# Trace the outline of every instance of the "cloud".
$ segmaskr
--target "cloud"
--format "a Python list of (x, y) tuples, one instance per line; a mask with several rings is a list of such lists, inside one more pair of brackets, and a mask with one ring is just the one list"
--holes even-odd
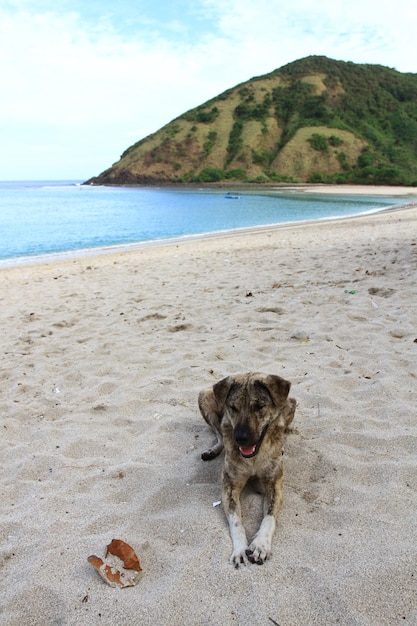
[(181, 17), (174, 19), (171, 3), (164, 11), (164, 0), (144, 11), (144, 5), (107, 4), (105, 0), (89, 3), (41, 0), (35, 2), (20, 0), (14, 9), (10, 2), (0, 8), (0, 72), (4, 94), (0, 101), (0, 131), (11, 129), (16, 145), (27, 146), (26, 153), (32, 155), (36, 146), (48, 146), (39, 154), (57, 153), (67, 163), (80, 160), (77, 147), (90, 154), (94, 163), (92, 174), (112, 163), (125, 148), (165, 124), (178, 115), (227, 89), (256, 75), (267, 73), (286, 63), (313, 54), (362, 63), (378, 63), (406, 71), (416, 71), (416, 55), (413, 46), (417, 9), (410, 5), (396, 12), (387, 0), (351, 0), (348, 8), (339, 0), (325, 0), (319, 3), (306, 0), (293, 0), (290, 5), (282, 5), (275, 0), (202, 0), (198, 3), (180, 0)]
[[(65, 176), (64, 171), (87, 172), (85, 176), (94, 174), (111, 164), (128, 146), (167, 123), (176, 116), (210, 98), (234, 82), (233, 68), (220, 77), (225, 56), (230, 52), (214, 37), (204, 39), (194, 48), (180, 39), (162, 39), (158, 33), (147, 34), (143, 38), (122, 36), (105, 22), (92, 27), (75, 12), (59, 15), (55, 13), (7, 12), (0, 10), (0, 70), (4, 95), (0, 100), (0, 132), (3, 138), (3, 153), (0, 157), (0, 169), (4, 178), (16, 176), (7, 172), (14, 168), (20, 171), (26, 161), (32, 173), (34, 168), (33, 154), (44, 155), (45, 167), (60, 168), (59, 177)], [(90, 154), (91, 169), (84, 168)], [(55, 155), (48, 163), (47, 154)]]
[(165, 111), (165, 120), (237, 83), (309, 54), (320, 54), (364, 62), (381, 62), (381, 49), (394, 51), (386, 32), (387, 25), (380, 24), (384, 3), (360, 3), (361, 10), (347, 11), (345, 3), (331, 2), (314, 3), (307, 0), (295, 0), (289, 9), (281, 10), (274, 0), (228, 0), (204, 0), (199, 6), (218, 28), (193, 45), (173, 35), (180, 27), (171, 29), (171, 38), (162, 38), (160, 33), (144, 30), (143, 35), (130, 38), (115, 32), (107, 18), (95, 23), (85, 23), (78, 12), (57, 14), (53, 12), (35, 13), (24, 11), (0, 15), (0, 72), (9, 97), (0, 102), (1, 117), (13, 121), (73, 125), (102, 124), (121, 117), (148, 128), (151, 124), (140, 124), (141, 111), (160, 121), (162, 115), (156, 111)]
[(312, 54), (325, 55), (333, 58), (361, 63), (374, 63), (395, 66), (401, 71), (416, 71), (416, 53), (412, 48), (417, 17), (417, 5), (408, 1), (399, 11), (390, 0), (350, 0), (349, 4), (342, 0), (293, 0), (288, 4), (279, 3), (275, 0), (230, 0), (226, 3), (221, 0), (204, 0), (203, 4), (212, 17), (216, 15), (219, 32), (223, 36), (233, 38), (237, 45), (237, 50), (246, 49), (250, 46), (254, 57), (260, 60), (262, 50), (273, 55), (273, 67), (278, 67), (289, 60), (295, 60)]
[(188, 95), (192, 90), (192, 83), (198, 96), (190, 99), (197, 105), (202, 92), (209, 94), (211, 79), (213, 83), (210, 96), (216, 94), (214, 71), (206, 73), (214, 63), (217, 69), (224, 59), (219, 56), (220, 47), (213, 38), (209, 44), (216, 47), (214, 51), (207, 50), (207, 42), (200, 44), (194, 50), (178, 41), (161, 40), (157, 35), (149, 42), (149, 33), (143, 38), (127, 39), (100, 25), (92, 34), (76, 13), (57, 15), (53, 13), (35, 14), (21, 12), (12, 16), (0, 16), (0, 72), (8, 97), (1, 100), (0, 109), (3, 120), (56, 124), (101, 124), (118, 117), (138, 120), (141, 110), (156, 110), (165, 108), (169, 117), (169, 109), (180, 112), (176, 105), (183, 107), (187, 99), (186, 88), (188, 82)]

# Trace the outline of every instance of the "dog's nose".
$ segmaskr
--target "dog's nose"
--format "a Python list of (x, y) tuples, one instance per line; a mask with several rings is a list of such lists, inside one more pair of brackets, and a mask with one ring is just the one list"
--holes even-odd
[(234, 439), (236, 443), (240, 446), (246, 446), (252, 444), (252, 436), (250, 431), (247, 427), (243, 426), (237, 426), (234, 430)]

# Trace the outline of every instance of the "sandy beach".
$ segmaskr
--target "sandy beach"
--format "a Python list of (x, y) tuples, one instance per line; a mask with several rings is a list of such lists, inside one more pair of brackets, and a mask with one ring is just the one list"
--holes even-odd
[(416, 187), (399, 186), (369, 185), (315, 184), (307, 184), (287, 185), (283, 184), (281, 188), (286, 187), (295, 191), (301, 192), (327, 194), (371, 195), (374, 196), (405, 196), (416, 197)]
[[(0, 623), (9, 626), (77, 625), (262, 626), (390, 626), (417, 623), (417, 422), (416, 418), (417, 336), (417, 208), (412, 207), (350, 219), (278, 227), (241, 234), (1, 268), (1, 397), (0, 482), (1, 572)], [(214, 439), (197, 411), (197, 392), (228, 374), (248, 371), (278, 374), (292, 382), (291, 394), (298, 402), (293, 432), (286, 439), (284, 500), (269, 562), (235, 569), (228, 563), (232, 544), (221, 504), (221, 458), (205, 463), (199, 455)], [(113, 537), (127, 541), (138, 553), (144, 575), (135, 587), (120, 589), (106, 585), (86, 558), (93, 553), (102, 557)], [(243, 500), (244, 519), (250, 536), (261, 519), (261, 496), (248, 491)]]

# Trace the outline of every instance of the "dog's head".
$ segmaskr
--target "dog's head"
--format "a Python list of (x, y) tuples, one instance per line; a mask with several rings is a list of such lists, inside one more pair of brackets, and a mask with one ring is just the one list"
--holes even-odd
[(233, 429), (233, 438), (242, 456), (246, 458), (254, 457), (258, 452), (269, 426), (276, 420), (282, 419), (282, 428), (285, 429), (285, 420), (281, 415), (283, 409), (287, 404), (287, 400), (291, 384), (279, 376), (254, 373), (235, 376), (229, 376), (214, 385), (213, 390), (219, 410), (222, 414), (228, 418)]

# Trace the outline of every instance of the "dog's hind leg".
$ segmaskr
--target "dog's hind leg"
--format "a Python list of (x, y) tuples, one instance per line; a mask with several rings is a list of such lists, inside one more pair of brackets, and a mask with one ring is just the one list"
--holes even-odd
[(201, 454), (201, 458), (204, 460), (212, 460), (220, 454), (224, 447), (221, 433), (216, 430), (215, 433), (217, 438), (217, 442), (210, 448)]
[(209, 460), (213, 459), (219, 455), (223, 449), (223, 439), (221, 431), (221, 423), (222, 415), (218, 409), (216, 400), (212, 389), (207, 389), (199, 393), (198, 402), (200, 411), (203, 417), (206, 422), (214, 432), (216, 436), (216, 443), (206, 451), (202, 453), (201, 458), (204, 460)]
[(290, 426), (294, 418), (296, 408), (297, 404), (295, 399), (293, 398), (288, 398), (287, 406), (284, 412), (285, 426), (286, 431), (290, 430)]

